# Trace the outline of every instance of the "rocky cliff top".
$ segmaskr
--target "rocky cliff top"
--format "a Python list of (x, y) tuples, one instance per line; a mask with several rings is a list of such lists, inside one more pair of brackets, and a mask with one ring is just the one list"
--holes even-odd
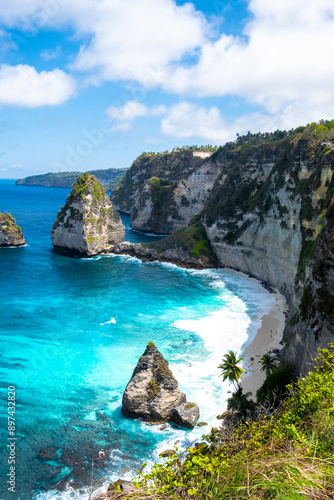
[(66, 251), (73, 254), (87, 256), (92, 256), (109, 250), (111, 246), (124, 241), (125, 229), (119, 214), (110, 201), (106, 191), (96, 177), (86, 173), (78, 177), (66, 201), (65, 206), (61, 208), (57, 215), (57, 219), (54, 224), (51, 233), (52, 244), (58, 250)]
[(15, 220), (12, 215), (6, 212), (7, 213), (0, 213), (0, 247), (19, 246), (25, 245), (25, 239), (20, 226), (16, 225)]
[(111, 198), (119, 210), (131, 214), (131, 227), (137, 230), (162, 234), (169, 234), (186, 227), (195, 215), (201, 212), (209, 194), (219, 173), (216, 163), (210, 163), (211, 152), (187, 151), (178, 151), (164, 154), (143, 154), (135, 161), (121, 182), (113, 192)]

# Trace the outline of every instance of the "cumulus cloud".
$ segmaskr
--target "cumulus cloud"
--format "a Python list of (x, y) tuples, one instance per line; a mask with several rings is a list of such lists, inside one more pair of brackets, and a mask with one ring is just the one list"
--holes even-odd
[(183, 101), (170, 108), (166, 117), (162, 119), (161, 126), (161, 132), (166, 135), (181, 138), (199, 138), (220, 144), (225, 142), (231, 138), (220, 112), (217, 107), (212, 107), (208, 109), (204, 107), (197, 106), (189, 102)]
[[(74, 56), (72, 68), (86, 76), (89, 83), (100, 84), (105, 81), (129, 80), (138, 82), (146, 87), (157, 87), (185, 98), (200, 97), (236, 96), (256, 105), (261, 112), (256, 115), (258, 123), (281, 123), (288, 128), (307, 121), (334, 117), (334, 65), (332, 61), (334, 50), (334, 0), (248, 0), (249, 17), (242, 36), (229, 36), (212, 30), (202, 14), (190, 2), (178, 6), (174, 0), (12, 0), (1, 7), (0, 20), (7, 26), (32, 30), (41, 26), (54, 28), (72, 26), (78, 40), (84, 40), (79, 53)], [(215, 112), (202, 111), (210, 122)], [(218, 129), (223, 131), (223, 125), (218, 123)], [(239, 117), (243, 123), (248, 117)], [(254, 116), (249, 118), (250, 125)]]
[(331, 61), (334, 48), (334, 6), (332, 0), (317, 2), (313, 0), (283, 0), (279, 2), (271, 0), (251, 0), (249, 6), (253, 16), (245, 27), (245, 37), (237, 37), (222, 35), (215, 41), (206, 41), (202, 46), (198, 63), (191, 66), (181, 66), (166, 73), (163, 85), (165, 89), (180, 94), (194, 95), (202, 97), (232, 95), (242, 97), (260, 106), (272, 115), (283, 112), (288, 109), (292, 120), (304, 109), (311, 115), (316, 108), (318, 118), (334, 115), (334, 96), (332, 90), (334, 83), (334, 66)]
[(166, 107), (162, 105), (160, 106), (154, 106), (150, 108), (144, 104), (134, 100), (130, 100), (123, 105), (125, 106), (110, 106), (106, 111), (107, 116), (114, 122), (112, 129), (114, 131), (126, 131), (130, 130), (132, 126), (134, 121), (137, 117), (144, 116), (160, 116), (166, 112)]
[(192, 52), (202, 44), (205, 37), (204, 33), (208, 26), (203, 15), (195, 9), (191, 3), (179, 6), (172, 0), (49, 0), (45, 1), (35, 0), (12, 0), (0, 11), (0, 19), (9, 26), (25, 26), (29, 29), (48, 26), (57, 27), (72, 24), (78, 36), (90, 41), (83, 44), (72, 65), (73, 68), (79, 71), (92, 73), (90, 82), (98, 83), (109, 80), (134, 80), (148, 87), (160, 85), (160, 75), (170, 63), (181, 60), (183, 56)]
[(49, 105), (51, 106), (61, 104), (75, 94), (75, 80), (63, 71), (58, 69), (49, 72), (45, 71), (39, 72), (33, 67), (25, 65), (10, 66), (3, 63), (0, 67), (0, 105), (27, 107), (35, 107)]

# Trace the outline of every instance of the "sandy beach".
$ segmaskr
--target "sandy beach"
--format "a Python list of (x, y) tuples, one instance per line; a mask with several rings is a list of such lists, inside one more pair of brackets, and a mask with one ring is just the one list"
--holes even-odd
[(275, 349), (281, 349), (283, 344), (279, 344), (282, 340), (286, 319), (286, 314), (288, 307), (284, 296), (276, 290), (272, 294), (275, 300), (269, 312), (262, 317), (262, 324), (252, 342), (246, 347), (244, 355), (244, 367), (248, 373), (244, 377), (241, 385), (243, 389), (244, 393), (251, 392), (252, 394), (251, 398), (256, 400), (256, 392), (261, 386), (265, 378), (265, 374), (261, 369), (261, 365), (259, 361), (262, 355)]

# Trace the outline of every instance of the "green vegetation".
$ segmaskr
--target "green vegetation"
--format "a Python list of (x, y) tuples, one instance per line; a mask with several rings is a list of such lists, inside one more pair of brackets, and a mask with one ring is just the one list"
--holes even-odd
[(156, 380), (152, 379), (151, 379), (147, 387), (147, 388), (149, 395), (149, 401), (153, 401), (157, 396), (160, 390), (160, 388)]
[(171, 248), (180, 247), (188, 253), (192, 257), (196, 259), (204, 258), (209, 259), (212, 264), (215, 260), (205, 229), (200, 219), (200, 215), (197, 215), (190, 223), (190, 225), (159, 241), (151, 244), (149, 246), (155, 249), (159, 253), (160, 253)]
[(276, 408), (286, 397), (288, 393), (287, 386), (291, 383), (296, 380), (294, 373), (293, 366), (289, 363), (285, 362), (275, 368), (268, 374), (264, 383), (257, 392), (257, 400), (259, 403), (263, 403), (268, 407)]
[(253, 420), (255, 416), (256, 412), (256, 404), (252, 401), (247, 398), (252, 394), (250, 393), (243, 394), (243, 390), (240, 386), (236, 391), (232, 393), (232, 396), (227, 400), (228, 404), (228, 410), (234, 412), (231, 419), (235, 422), (239, 422), (239, 423)]
[(190, 409), (194, 407), (195, 405), (196, 404), (190, 402), (186, 404), (186, 409)]
[(269, 353), (265, 353), (261, 358), (259, 362), (260, 364), (261, 362), (261, 371), (265, 371), (266, 376), (270, 375), (276, 367), (277, 361), (277, 359)]
[(240, 362), (244, 359), (243, 357), (237, 358), (236, 353), (229, 349), (228, 353), (223, 356), (223, 362), (217, 367), (223, 371), (219, 376), (223, 376), (223, 381), (227, 380), (227, 379), (235, 385), (236, 391), (240, 387), (240, 383), (243, 373), (246, 373), (244, 369), (239, 366)]
[(309, 284), (304, 287), (303, 294), (301, 299), (300, 308), (300, 317), (303, 321), (308, 317), (309, 313), (310, 306), (313, 304), (313, 298), (312, 289), (310, 284)]
[(334, 355), (332, 346), (321, 351), (315, 371), (287, 388), (288, 397), (271, 415), (265, 407), (257, 407), (257, 417), (252, 422), (245, 421), (238, 425), (226, 425), (219, 430), (213, 430), (209, 436), (205, 436), (206, 442), (198, 443), (186, 450), (186, 454), (180, 454), (177, 448), (172, 456), (163, 464), (155, 465), (149, 474), (142, 473), (136, 485), (141, 489), (130, 497), (163, 499), (234, 500), (293, 500), (333, 499), (334, 491), (334, 420), (333, 416), (334, 400)]
[[(77, 177), (81, 175), (81, 172), (60, 172), (58, 173), (50, 173), (28, 177), (17, 181), (16, 184), (23, 185), (34, 186), (57, 187), (71, 187), (76, 181)], [(95, 175), (98, 180), (104, 185), (107, 190), (113, 190), (120, 181), (121, 181), (125, 174), (127, 169), (116, 169), (111, 168), (107, 169), (89, 171), (89, 175)]]
[(295, 313), (291, 318), (289, 321), (290, 326), (295, 326), (299, 321), (299, 315), (300, 317), (299, 313)]
[(6, 212), (4, 213), (0, 213), (0, 229), (1, 231), (1, 226), (6, 231), (17, 231), (21, 237), (22, 233), (22, 229), (20, 226), (16, 225), (14, 217), (10, 214), (10, 213)]
[(163, 206), (167, 201), (170, 188), (174, 186), (172, 182), (168, 180), (164, 180), (157, 177), (154, 177), (149, 180), (150, 192), (151, 196), (154, 206), (155, 211), (160, 212)]
[(302, 248), (300, 254), (297, 270), (296, 279), (296, 283), (298, 283), (298, 281), (303, 279), (305, 275), (305, 271), (307, 263), (312, 255), (315, 249), (316, 244), (316, 240), (311, 240), (307, 241), (303, 240), (302, 244)]
[(319, 287), (316, 291), (318, 299), (316, 304), (318, 309), (323, 315), (328, 316), (333, 315), (334, 311), (334, 296), (329, 292), (328, 285), (328, 281), (324, 280), (320, 288)]
[(157, 347), (156, 346), (152, 341), (151, 341), (147, 344), (147, 348)]

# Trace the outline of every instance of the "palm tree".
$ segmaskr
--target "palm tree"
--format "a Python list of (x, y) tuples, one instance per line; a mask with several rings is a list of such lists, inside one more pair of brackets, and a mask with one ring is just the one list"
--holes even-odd
[(248, 400), (248, 398), (251, 394), (251, 392), (247, 392), (246, 394), (243, 394), (243, 389), (239, 386), (236, 392), (233, 392), (231, 397), (227, 399), (228, 405), (228, 410), (232, 411), (239, 419), (240, 421), (244, 421), (248, 419), (252, 419), (255, 414), (256, 407), (254, 402), (252, 400)]
[(259, 362), (260, 363), (262, 364), (261, 369), (262, 372), (263, 370), (266, 374), (266, 376), (267, 376), (273, 372), (273, 371), (276, 367), (276, 358), (274, 357), (269, 353), (265, 353), (261, 358)]
[(224, 381), (227, 379), (235, 385), (236, 391), (240, 386), (240, 382), (242, 378), (242, 374), (247, 372), (238, 365), (244, 358), (243, 357), (237, 358), (236, 353), (229, 349), (228, 353), (223, 356), (223, 362), (217, 368), (222, 369), (222, 373), (218, 376), (223, 376)]

